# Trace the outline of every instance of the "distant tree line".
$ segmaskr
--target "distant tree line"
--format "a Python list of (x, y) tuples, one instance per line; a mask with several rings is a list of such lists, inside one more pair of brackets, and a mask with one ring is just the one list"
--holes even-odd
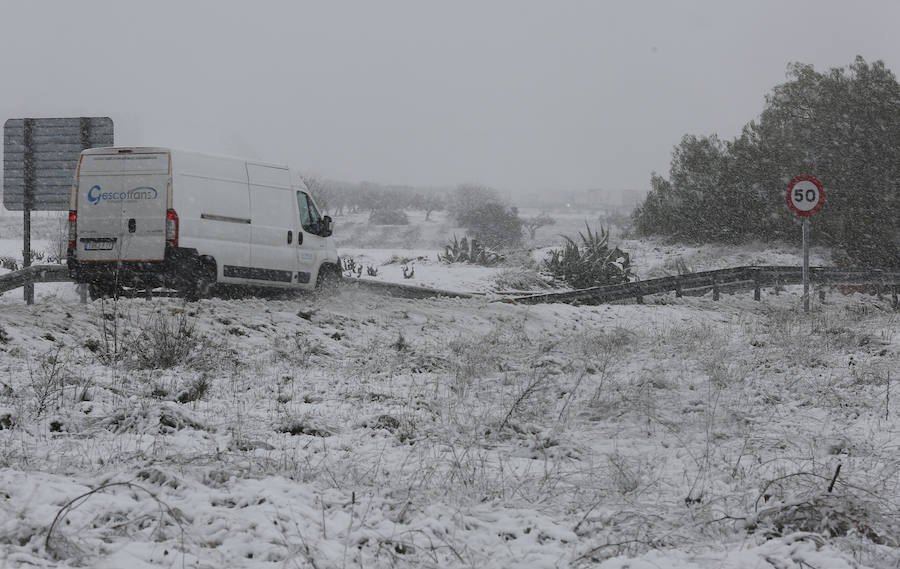
[(799, 174), (812, 174), (823, 182), (826, 195), (825, 207), (811, 219), (812, 235), (816, 242), (833, 247), (844, 263), (865, 266), (900, 267), (900, 85), (881, 60), (870, 64), (859, 56), (848, 69), (836, 68), (822, 74), (807, 64), (791, 64), (786, 83), (776, 86), (766, 98), (766, 105), (758, 120), (747, 124), (738, 138), (724, 142), (716, 136), (686, 135), (674, 150), (668, 178), (655, 174), (651, 178), (651, 191), (632, 216), (638, 235), (666, 235), (681, 240), (704, 242), (739, 242), (751, 239), (798, 239), (800, 221), (787, 207), (785, 194), (789, 180)]
[(408, 224), (404, 210), (416, 210), (425, 211), (427, 221), (434, 211), (447, 211), (450, 218), (472, 238), (489, 247), (507, 249), (519, 246), (523, 238), (523, 228), (533, 240), (537, 228), (551, 224), (555, 221), (546, 214), (524, 219), (520, 218), (517, 208), (509, 205), (495, 189), (476, 184), (463, 184), (453, 189), (427, 189), (405, 186), (391, 186), (364, 182), (355, 184), (324, 179), (314, 176), (305, 176), (304, 181), (319, 206), (327, 213), (338, 216), (347, 213), (369, 213), (369, 221), (376, 224)]
[(335, 215), (350, 213), (375, 212), (379, 210), (420, 210), (426, 212), (426, 219), (430, 219), (431, 212), (445, 209), (447, 189), (420, 188), (408, 186), (385, 185), (368, 182), (350, 183), (310, 176), (304, 176), (304, 181), (319, 206), (328, 213)]

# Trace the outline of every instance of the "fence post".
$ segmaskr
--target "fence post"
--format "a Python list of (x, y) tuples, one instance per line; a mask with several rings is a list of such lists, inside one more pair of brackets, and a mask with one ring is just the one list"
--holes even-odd
[(894, 285), (892, 288), (892, 308), (896, 309), (900, 308), (900, 299), (898, 299), (898, 294), (900, 294), (900, 285)]
[(676, 276), (675, 281), (676, 279), (676, 289), (675, 287), (676, 298), (680, 298), (683, 297), (683, 291), (682, 284), (680, 276)]

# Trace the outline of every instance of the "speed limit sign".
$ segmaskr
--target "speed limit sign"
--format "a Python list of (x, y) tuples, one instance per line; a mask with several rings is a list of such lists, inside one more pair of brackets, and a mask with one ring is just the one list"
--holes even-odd
[(808, 175), (802, 175), (794, 178), (790, 181), (787, 191), (787, 202), (790, 209), (800, 216), (810, 216), (818, 212), (824, 204), (825, 195), (822, 183), (815, 177)]

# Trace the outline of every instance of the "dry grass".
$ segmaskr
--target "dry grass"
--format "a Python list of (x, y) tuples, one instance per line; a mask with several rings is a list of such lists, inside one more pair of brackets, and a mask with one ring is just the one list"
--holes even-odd
[[(373, 322), (334, 301), (298, 317), (297, 301), (257, 301), (240, 322), (226, 302), (204, 304), (188, 313), (175, 301), (122, 300), (118, 312), (86, 313), (83, 328), (57, 334), (54, 352), (28, 353), (12, 339), (3, 346), (7, 357), (33, 363), (30, 375), (4, 371), (9, 388), (0, 406), (31, 411), (11, 414), (0, 462), (4, 468), (132, 474), (166, 505), (182, 492), (208, 493), (221, 501), (221, 491), (252, 480), (284, 477), (322, 494), (321, 502), (311, 509), (316, 532), (284, 526), (278, 561), (321, 559), (335, 534), (354, 539), (346, 549), (370, 566), (461, 566), (491, 562), (484, 553), (468, 548), (473, 535), (485, 535), (483, 512), (525, 511), (559, 530), (536, 539), (537, 524), (510, 516), (500, 541), (558, 543), (569, 564), (589, 566), (615, 555), (669, 547), (690, 548), (753, 535), (770, 538), (808, 531), (864, 560), (897, 552), (900, 464), (896, 457), (896, 411), (886, 399), (895, 354), (889, 314), (824, 307), (809, 319), (795, 309), (761, 307), (732, 319), (704, 308), (692, 311), (690, 322), (656, 318), (658, 307), (585, 307), (581, 324), (540, 312), (551, 323), (537, 327), (530, 309), (432, 301), (426, 305), (377, 298), (384, 320)], [(54, 552), (66, 559), (64, 536), (83, 551), (115, 535), (116, 526), (143, 540), (137, 518), (127, 517), (79, 535), (53, 528)], [(174, 543), (181, 528), (198, 552), (216, 549), (201, 521), (179, 520), (165, 511), (148, 520), (166, 523), (161, 540)], [(436, 504), (460, 513), (438, 533), (428, 528)], [(147, 469), (147, 462), (177, 469), (178, 476), (160, 476)], [(374, 526), (386, 520), (399, 530), (375, 539)], [(50, 430), (51, 419), (65, 424), (65, 438)], [(210, 513), (239, 508), (216, 501)], [(85, 338), (97, 338), (95, 349), (84, 348)], [(828, 491), (837, 463), (842, 470)]]

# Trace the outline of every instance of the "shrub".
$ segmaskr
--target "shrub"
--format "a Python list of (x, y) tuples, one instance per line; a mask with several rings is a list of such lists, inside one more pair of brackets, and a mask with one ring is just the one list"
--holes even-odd
[(302, 417), (286, 417), (275, 427), (275, 431), (295, 436), (302, 435), (327, 438), (332, 435), (331, 429), (325, 426), (313, 424), (306, 415)]
[(127, 347), (126, 351), (133, 357), (132, 364), (139, 369), (168, 369), (184, 362), (199, 344), (201, 339), (195, 332), (195, 322), (184, 313), (174, 314), (160, 312), (153, 319)]
[(7, 270), (16, 271), (19, 267), (18, 262), (16, 258), (9, 256), (0, 256), (0, 268), (9, 269)]
[(403, 211), (398, 209), (391, 209), (384, 208), (373, 210), (369, 216), (369, 223), (376, 225), (409, 225), (408, 215)]
[(364, 267), (362, 263), (358, 263), (355, 259), (347, 257), (341, 259), (343, 272), (348, 274), (344, 275), (348, 277), (355, 275), (357, 278), (361, 276)]
[(48, 409), (54, 401), (59, 402), (62, 398), (69, 372), (68, 367), (69, 358), (63, 352), (63, 348), (59, 347), (42, 355), (37, 358), (37, 366), (29, 368), (30, 382), (35, 398), (36, 416), (40, 417), (44, 411)]
[(203, 374), (195, 378), (177, 395), (176, 400), (182, 404), (199, 400), (203, 398), (208, 393), (211, 386), (211, 382), (206, 374)]
[(505, 260), (503, 256), (483, 246), (474, 239), (469, 240), (465, 237), (458, 240), (454, 234), (453, 241), (444, 247), (444, 253), (438, 255), (438, 260), (445, 263), (468, 263), (486, 266), (493, 266), (498, 264)]
[(596, 233), (586, 224), (587, 234), (579, 233), (581, 244), (566, 236), (564, 248), (551, 250), (543, 262), (543, 268), (554, 278), (565, 282), (575, 288), (585, 288), (602, 285), (621, 284), (629, 281), (632, 275), (629, 255), (618, 248), (611, 249), (608, 244), (609, 232), (602, 228)]
[(456, 189), (451, 197), (449, 210), (458, 225), (466, 229), (469, 236), (491, 247), (513, 248), (521, 244), (523, 221), (519, 218), (517, 209), (504, 204), (496, 190), (479, 186), (465, 185)]
[(518, 216), (517, 208), (509, 208), (500, 203), (487, 203), (476, 209), (470, 210), (457, 219), (459, 224), (466, 229), (472, 237), (481, 241), (492, 247), (512, 248), (518, 246), (522, 239), (522, 221)]

